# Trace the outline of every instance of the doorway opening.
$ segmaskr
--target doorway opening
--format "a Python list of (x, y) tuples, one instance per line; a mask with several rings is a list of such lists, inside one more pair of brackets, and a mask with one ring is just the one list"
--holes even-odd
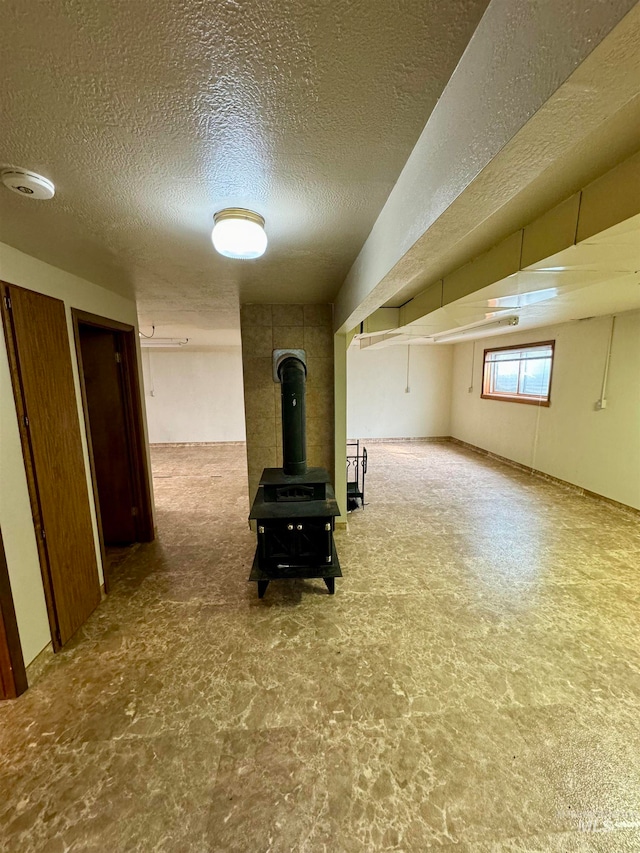
[(136, 332), (133, 326), (73, 309), (72, 313), (98, 527), (104, 567), (105, 591), (108, 591), (110, 563), (121, 555), (122, 549), (135, 543), (153, 541), (154, 535), (151, 498), (143, 429), (140, 387), (136, 354)]

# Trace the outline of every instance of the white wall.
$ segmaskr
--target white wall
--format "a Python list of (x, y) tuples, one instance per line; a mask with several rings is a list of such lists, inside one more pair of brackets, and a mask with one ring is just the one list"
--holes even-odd
[[(351, 438), (411, 438), (448, 436), (450, 432), (450, 402), (452, 367), (452, 346), (437, 346), (416, 345), (358, 349), (352, 346), (347, 353), (347, 435)], [(406, 394), (407, 378), (410, 391)]]
[[(617, 316), (610, 363), (606, 409), (596, 412), (594, 405), (600, 396), (612, 317), (602, 317), (476, 341), (472, 393), (468, 393), (474, 343), (455, 345), (451, 418), (451, 434), (457, 438), (630, 506), (640, 508), (640, 312), (629, 312)], [(488, 347), (551, 340), (556, 340), (550, 408), (480, 399), (483, 352)]]
[(149, 436), (151, 443), (245, 441), (245, 433), (241, 346), (216, 348), (199, 351), (179, 349), (165, 350), (143, 349), (142, 357)]
[[(36, 543), (4, 336), (0, 334), (0, 520), (20, 638), (25, 663), (29, 664), (51, 640)], [(62, 300), (66, 309), (75, 385), (96, 551), (101, 584), (103, 580), (101, 558), (89, 468), (70, 310), (73, 307), (133, 325), (137, 323), (135, 302), (42, 262), (0, 243), (0, 279)]]

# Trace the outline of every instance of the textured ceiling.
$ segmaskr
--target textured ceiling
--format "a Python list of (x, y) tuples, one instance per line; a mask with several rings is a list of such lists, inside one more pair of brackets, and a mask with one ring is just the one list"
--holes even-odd
[[(55, 181), (58, 193), (52, 202), (31, 202), (2, 190), (0, 197), (0, 239), (28, 253), (121, 293), (136, 293), (142, 322), (223, 329), (237, 327), (238, 296), (243, 301), (320, 301), (334, 298), (487, 5), (487, 0), (344, 0), (328, 3), (323, 0), (188, 0), (157, 0), (152, 4), (119, 0), (97, 2), (15, 0), (4, 2), (0, 44), (2, 67), (0, 164), (36, 170)], [(270, 244), (266, 255), (256, 262), (235, 262), (216, 256), (209, 241), (213, 212), (227, 206), (247, 206), (265, 215)]]

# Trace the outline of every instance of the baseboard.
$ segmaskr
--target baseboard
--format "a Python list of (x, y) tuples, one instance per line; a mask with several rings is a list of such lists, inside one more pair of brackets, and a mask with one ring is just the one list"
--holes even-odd
[(515, 461), (454, 437), (450, 437), (450, 442), (479, 454), (503, 463), (524, 472), (566, 489), (577, 495), (591, 498), (604, 503), (618, 510), (634, 516), (640, 516), (640, 509), (627, 505), (554, 476), (542, 471)]
[(348, 442), (354, 442), (358, 439), (361, 444), (390, 443), (406, 442), (427, 443), (444, 443), (453, 440), (448, 436), (435, 436), (433, 437), (405, 437), (383, 438), (370, 438), (348, 439)]
[(34, 685), (53, 658), (54, 654), (51, 641), (42, 650), (26, 667), (27, 681), (30, 688)]
[(233, 446), (245, 446), (246, 442), (244, 441), (221, 441), (217, 442), (150, 442), (150, 447), (202, 447)]

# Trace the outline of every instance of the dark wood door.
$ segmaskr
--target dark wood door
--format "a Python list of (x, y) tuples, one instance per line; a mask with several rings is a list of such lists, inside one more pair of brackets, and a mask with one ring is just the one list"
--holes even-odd
[(93, 452), (94, 469), (100, 507), (104, 545), (122, 545), (131, 543), (137, 540), (134, 513), (135, 501), (126, 417), (121, 350), (119, 343), (119, 333), (89, 325), (80, 324), (79, 332), (89, 425)]
[(27, 679), (19, 636), (2, 536), (0, 531), (0, 700), (15, 698), (27, 689)]
[(30, 496), (54, 647), (59, 649), (86, 620), (101, 600), (95, 544), (82, 446), (78, 407), (73, 378), (68, 329), (64, 305), (62, 301), (11, 285), (3, 285), (3, 314)]

